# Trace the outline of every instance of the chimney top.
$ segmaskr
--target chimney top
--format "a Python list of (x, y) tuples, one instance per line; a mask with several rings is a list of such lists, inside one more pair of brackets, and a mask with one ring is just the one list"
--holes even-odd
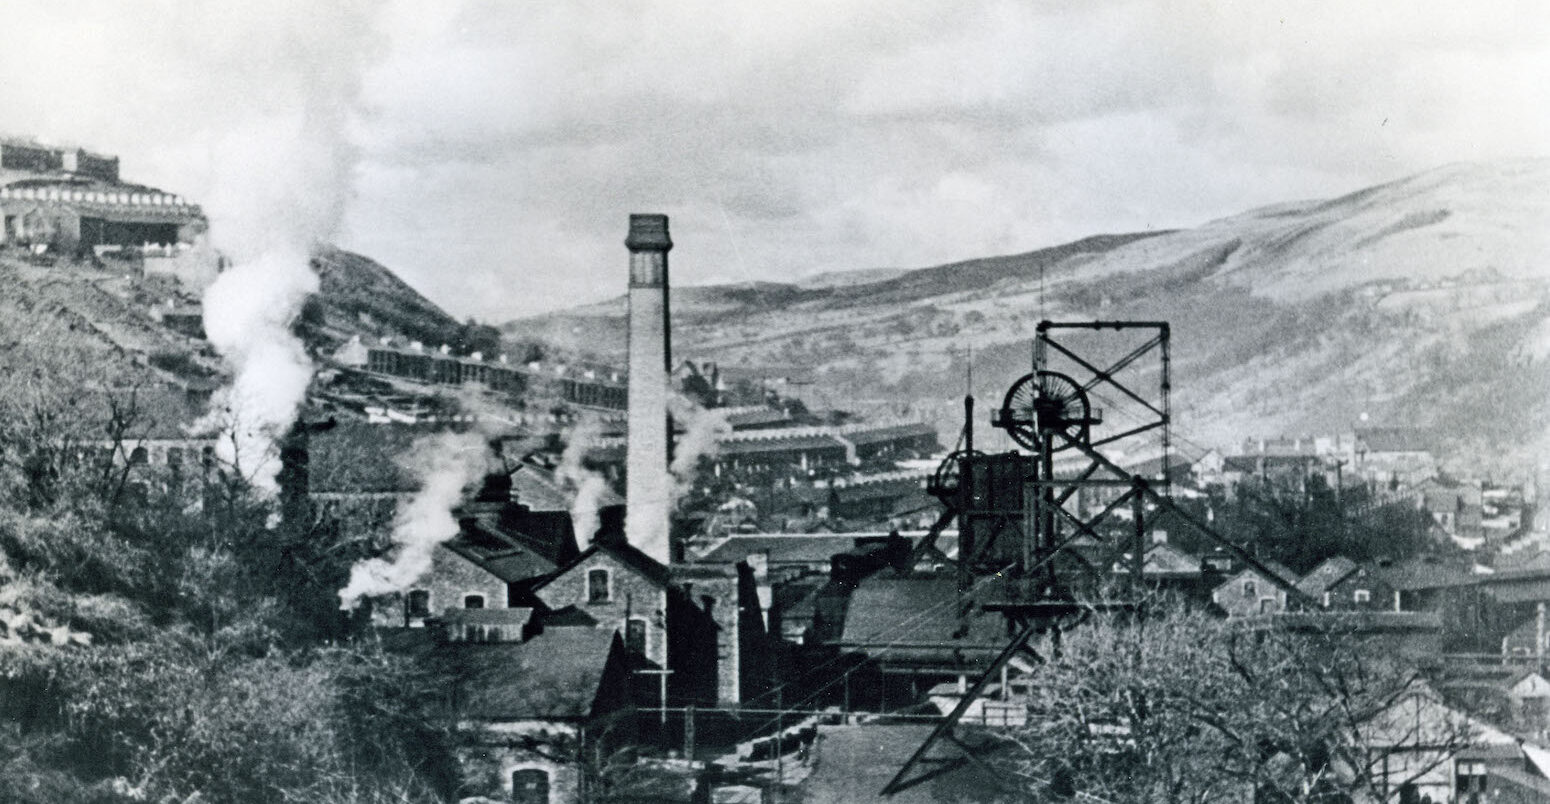
[(664, 214), (631, 214), (629, 233), (624, 244), (631, 252), (648, 251), (657, 251), (666, 252), (673, 247), (668, 231), (668, 217)]

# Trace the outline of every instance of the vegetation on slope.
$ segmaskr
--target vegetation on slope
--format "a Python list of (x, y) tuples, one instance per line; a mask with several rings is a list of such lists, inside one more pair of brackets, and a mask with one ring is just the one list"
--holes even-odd
[(203, 467), (193, 455), (179, 467), (130, 463), (122, 439), (141, 415), (128, 389), (145, 380), (133, 362), (100, 359), (107, 346), (54, 309), (39, 307), (0, 317), (0, 411), (0, 800), (21, 803), (219, 800), (223, 802), (440, 800), (454, 784), (434, 674), (367, 642), (339, 642), (347, 632), (334, 597), (356, 555), (349, 548), (290, 523), (273, 524), (276, 505), (224, 467)]

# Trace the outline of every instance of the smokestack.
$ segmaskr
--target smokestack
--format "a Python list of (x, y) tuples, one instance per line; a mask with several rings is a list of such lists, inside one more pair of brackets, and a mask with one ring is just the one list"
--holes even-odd
[(663, 564), (669, 563), (669, 509), (672, 479), (669, 474), (670, 423), (666, 414), (670, 361), (667, 252), (672, 248), (666, 215), (657, 214), (632, 214), (626, 244), (629, 251), (629, 302), (628, 358), (629, 362), (627, 475), (625, 534), (630, 543)]

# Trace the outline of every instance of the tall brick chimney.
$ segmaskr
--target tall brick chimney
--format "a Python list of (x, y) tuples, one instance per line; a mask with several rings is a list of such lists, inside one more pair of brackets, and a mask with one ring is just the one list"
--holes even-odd
[(632, 214), (625, 244), (630, 252), (628, 301), (629, 309), (628, 348), (629, 365), (627, 474), (625, 535), (629, 543), (664, 564), (670, 561), (669, 522), (670, 480), (669, 463), (670, 426), (667, 411), (668, 380), (671, 360), (669, 324), (667, 252), (671, 249), (667, 216), (659, 214)]

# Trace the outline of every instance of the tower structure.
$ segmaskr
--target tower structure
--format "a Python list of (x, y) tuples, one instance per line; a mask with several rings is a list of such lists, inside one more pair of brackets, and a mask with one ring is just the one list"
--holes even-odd
[(667, 253), (672, 247), (666, 214), (632, 214), (625, 244), (629, 251), (628, 330), (629, 387), (628, 394), (626, 513), (625, 533), (629, 543), (665, 565), (670, 559), (669, 524), (671, 479), (669, 475), (670, 426), (666, 407), (671, 357), (668, 293), (669, 289)]

